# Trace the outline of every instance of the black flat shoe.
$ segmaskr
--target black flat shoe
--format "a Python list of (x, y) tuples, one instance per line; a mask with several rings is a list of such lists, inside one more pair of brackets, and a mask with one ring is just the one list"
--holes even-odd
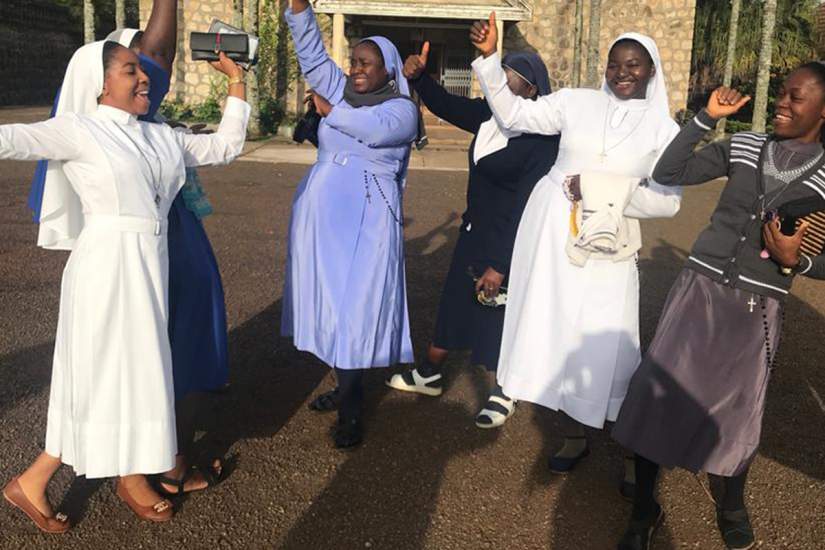
[(616, 550), (649, 550), (655, 532), (664, 519), (664, 513), (661, 507), (655, 503), (655, 508), (650, 517), (643, 520), (631, 520), (628, 528), (618, 545)]
[(363, 431), (360, 419), (351, 419), (349, 420), (339, 420), (333, 435), (333, 439), (336, 447), (340, 449), (352, 448), (362, 443), (363, 439)]
[(749, 518), (747, 510), (743, 509), (735, 511), (725, 511), (717, 508), (717, 524), (721, 535), (728, 549), (733, 550), (746, 550), (752, 548), (755, 544), (755, 536)]
[(581, 460), (589, 456), (590, 452), (589, 446), (588, 444), (581, 453), (573, 457), (564, 457), (550, 456), (548, 463), (549, 468), (553, 473), (562, 474), (568, 473), (573, 470)]
[(329, 412), (337, 410), (339, 406), (340, 400), (338, 389), (330, 391), (321, 394), (312, 401), (308, 406), (309, 409), (318, 412)]

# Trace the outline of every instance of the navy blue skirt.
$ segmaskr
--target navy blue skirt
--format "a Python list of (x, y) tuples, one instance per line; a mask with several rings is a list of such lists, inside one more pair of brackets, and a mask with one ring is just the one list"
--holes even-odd
[[(441, 296), (436, 323), (433, 345), (446, 350), (472, 350), (472, 364), (482, 365), (491, 371), (497, 370), (504, 320), (504, 307), (493, 308), (481, 305), (476, 298), (475, 283), (468, 271), (475, 262), (470, 235), (462, 226)], [(475, 271), (482, 271), (476, 266)], [(475, 274), (480, 277), (482, 272)]]
[(228, 380), (227, 329), (223, 287), (216, 260), (207, 235), (200, 220), (187, 208), (180, 193), (173, 203), (168, 216), (169, 282), (169, 334), (172, 354), (175, 398), (180, 399), (190, 392), (213, 391), (222, 388)]

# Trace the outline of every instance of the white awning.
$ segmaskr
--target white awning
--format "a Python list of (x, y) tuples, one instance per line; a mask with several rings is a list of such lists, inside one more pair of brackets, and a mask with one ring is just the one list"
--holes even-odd
[(451, 0), (447, 1), (431, 0), (316, 0), (313, 5), (316, 12), (329, 14), (340, 13), (347, 15), (359, 15), (401, 17), (462, 19), (470, 20), (486, 19), (494, 9), (499, 21), (523, 21), (532, 19), (532, 2), (528, 0)]

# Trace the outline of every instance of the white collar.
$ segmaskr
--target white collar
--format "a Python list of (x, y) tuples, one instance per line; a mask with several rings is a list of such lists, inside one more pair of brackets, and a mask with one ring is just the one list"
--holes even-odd
[(121, 124), (129, 124), (127, 125), (137, 124), (137, 118), (136, 116), (121, 109), (106, 105), (100, 104), (97, 109), (97, 114), (105, 118)]

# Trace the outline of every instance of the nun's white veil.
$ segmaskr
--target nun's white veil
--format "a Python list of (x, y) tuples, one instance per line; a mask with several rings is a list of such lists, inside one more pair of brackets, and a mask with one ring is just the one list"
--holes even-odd
[[(79, 196), (74, 192), (64, 171), (62, 162), (50, 161), (46, 175), (43, 196), (37, 245), (47, 249), (70, 250), (83, 227), (84, 222), (81, 202)], [(68, 65), (61, 88), (59, 100), (55, 110), (55, 117), (71, 113), (80, 114), (88, 114), (97, 111), (97, 101), (103, 90), (104, 77), (103, 58), (104, 40), (84, 45), (74, 53)]]

